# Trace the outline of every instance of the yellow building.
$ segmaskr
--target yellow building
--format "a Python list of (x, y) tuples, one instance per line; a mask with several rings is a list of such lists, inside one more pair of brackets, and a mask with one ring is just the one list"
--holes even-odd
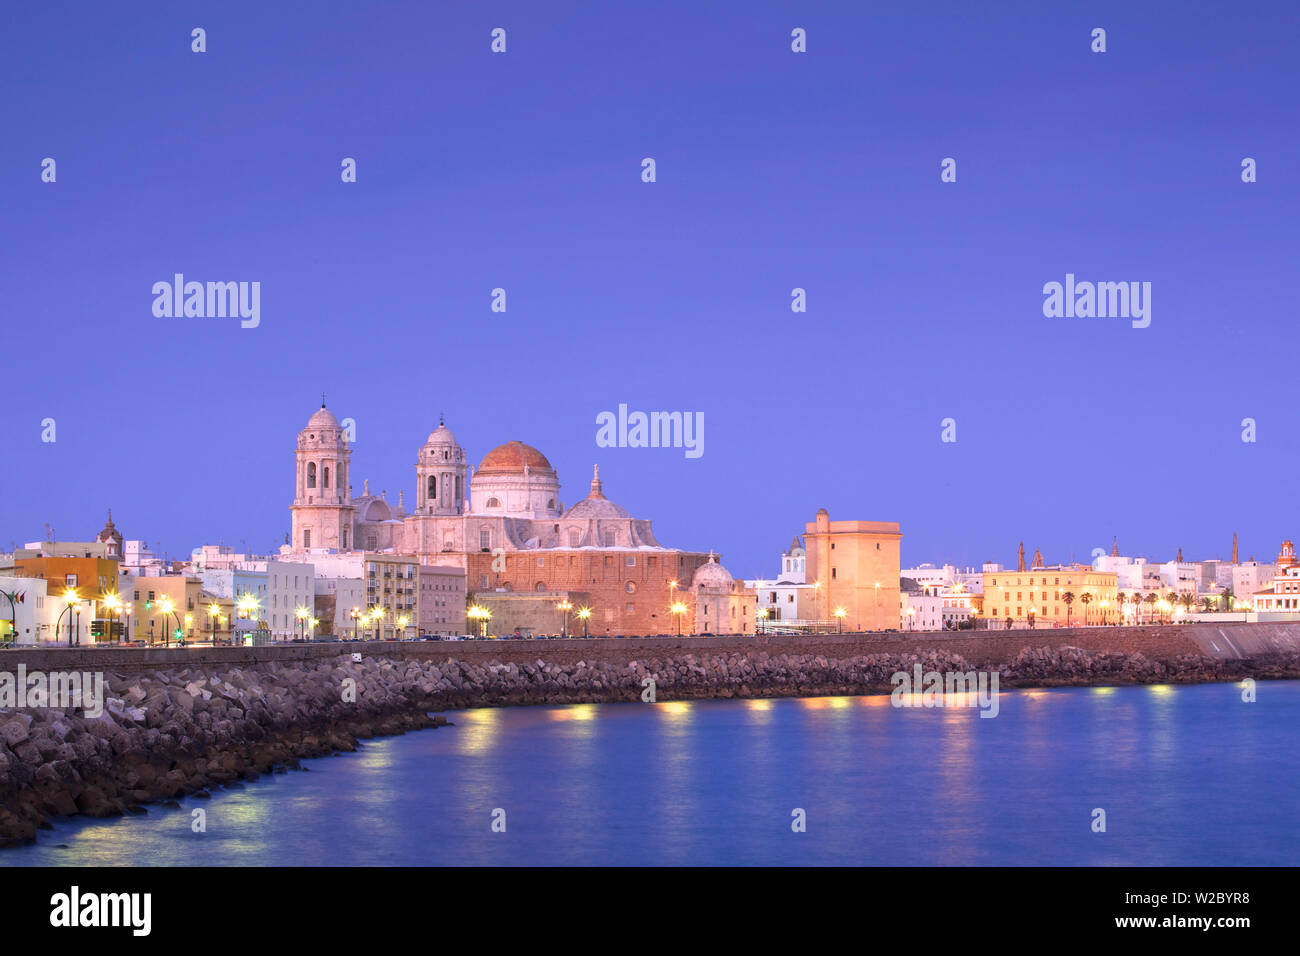
[(805, 525), (806, 580), (814, 583), (814, 612), (818, 620), (833, 623), (847, 631), (895, 630), (899, 628), (900, 586), (900, 525), (894, 522), (830, 521), (827, 509), (819, 509), (814, 522)]
[(158, 643), (173, 642), (175, 629), (180, 628), (186, 641), (206, 640), (209, 633), (206, 606), (202, 599), (202, 587), (200, 578), (182, 575), (153, 576), (124, 574), (118, 580), (120, 598), (124, 607), (123, 614), (130, 639)]
[(1068, 624), (1107, 624), (1120, 622), (1122, 613), (1118, 601), (1117, 573), (1097, 571), (1085, 565), (1035, 566), (1026, 570), (985, 572), (983, 576), (983, 616), (990, 619), (1012, 620), (1015, 626), (1026, 626), (1032, 617), (1035, 626), (1064, 626)]

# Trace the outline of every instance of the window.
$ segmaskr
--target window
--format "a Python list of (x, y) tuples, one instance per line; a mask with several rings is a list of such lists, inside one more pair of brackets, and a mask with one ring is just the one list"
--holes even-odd
[(330, 487), (330, 470), (328, 466), (325, 466), (323, 470), (323, 475), (322, 488), (326, 489)]
[(485, 527), (480, 529), (480, 549), (483, 551), (489, 551), (491, 547), (491, 532), (489, 528)]
[(627, 556), (625, 561), (626, 567), (635, 567), (636, 563), (636, 560), (634, 556)]
[(65, 574), (65, 585), (69, 587), (76, 587), (78, 582), (78, 578), (76, 574)]
[(317, 470), (315, 462), (309, 462), (307, 468), (307, 478), (306, 487), (313, 490), (316, 486), (316, 478)]
[(837, 570), (836, 568), (832, 568), (832, 579), (836, 579), (837, 577)]
[(486, 503), (486, 507), (491, 508), (497, 508), (501, 507), (499, 499), (495, 497), (490, 497)]
[(311, 549), (311, 533), (309, 529), (305, 529), (303, 532), (303, 544), (304, 550)]
[(628, 581), (625, 585), (625, 592), (630, 595), (635, 593), (636, 589), (636, 585), (633, 581)]
[(436, 500), (437, 495), (436, 490), (436, 476), (430, 475), (427, 479), (426, 498), (430, 500)]

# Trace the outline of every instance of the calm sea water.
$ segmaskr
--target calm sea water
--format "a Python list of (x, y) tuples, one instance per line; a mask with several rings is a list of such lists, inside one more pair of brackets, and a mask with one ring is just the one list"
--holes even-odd
[[(490, 709), (453, 713), (456, 726), (369, 742), (358, 753), (309, 761), (310, 772), (290, 772), (137, 818), (59, 824), (34, 846), (0, 852), (0, 865), (719, 864), (859, 864), (950, 865), (1005, 864), (1300, 864), (1300, 682), (1259, 683), (1257, 703), (1243, 703), (1238, 685), (1013, 691), (1002, 694), (997, 718), (980, 718), (976, 709), (895, 709), (887, 696)], [(207, 833), (192, 833), (190, 811), (207, 810)], [(806, 810), (807, 832), (791, 832), (792, 809)], [(1107, 812), (1107, 833), (1091, 832), (1092, 810)], [(493, 809), (505, 809), (506, 833), (491, 830)]]

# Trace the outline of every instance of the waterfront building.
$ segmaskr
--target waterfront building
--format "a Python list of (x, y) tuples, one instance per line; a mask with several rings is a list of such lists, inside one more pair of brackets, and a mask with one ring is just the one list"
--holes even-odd
[(815, 622), (817, 589), (806, 578), (806, 552), (799, 536), (795, 535), (789, 548), (781, 554), (780, 571), (775, 579), (745, 579), (744, 586), (755, 594), (758, 629), (769, 631), (791, 628), (799, 629)]
[(1114, 572), (1097, 570), (1087, 565), (1065, 565), (1047, 566), (1035, 560), (1034, 565), (1022, 571), (1003, 571), (985, 575), (983, 617), (991, 619), (1012, 620), (1015, 627), (1032, 622), (1034, 626), (1064, 626), (1068, 624), (1117, 624), (1121, 619), (1117, 578)]
[(1257, 593), (1268, 590), (1268, 586), (1278, 570), (1274, 564), (1256, 562), (1253, 558), (1236, 566), (1233, 571), (1232, 588), (1237, 605), (1248, 604)]
[(816, 617), (826, 621), (834, 621), (842, 609), (844, 630), (859, 631), (894, 629), (898, 627), (898, 610), (900, 606), (900, 544), (902, 535), (898, 523), (865, 521), (831, 521), (824, 507), (805, 528), (806, 572), (816, 588)]
[(900, 579), (900, 614), (899, 629), (905, 631), (935, 631), (942, 630), (944, 626), (943, 611), (943, 601), (937, 592), (940, 585), (924, 585), (907, 576)]
[(42, 642), (55, 640), (55, 627), (58, 612), (66, 606), (56, 598), (47, 597), (47, 580), (0, 573), (0, 644), (33, 645)]
[(463, 568), (429, 565), (420, 565), (418, 569), (417, 614), (419, 635), (451, 635), (467, 633), (465, 579)]

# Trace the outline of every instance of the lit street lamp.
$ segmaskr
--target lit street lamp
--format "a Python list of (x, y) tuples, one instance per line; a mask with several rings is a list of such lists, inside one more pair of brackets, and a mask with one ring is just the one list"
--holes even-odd
[(299, 623), (300, 639), (305, 638), (305, 626), (310, 613), (308, 609), (304, 606), (300, 606), (294, 611)]
[(846, 615), (846, 609), (842, 607), (837, 607), (834, 611), (834, 615), (837, 619), (837, 633), (842, 633), (842, 626), (844, 618)]
[(561, 638), (567, 638), (567, 622), (568, 612), (574, 607), (566, 597), (556, 605), (557, 609), (563, 611)]
[(577, 615), (583, 623), (583, 637), (588, 638), (588, 622), (592, 612), (589, 607), (584, 607), (579, 609)]
[(672, 604), (671, 611), (676, 619), (676, 633), (679, 638), (681, 635), (681, 616), (686, 613), (687, 609), (686, 605), (681, 602)]
[(61, 623), (62, 614), (69, 613), (69, 647), (74, 646), (73, 633), (73, 609), (80, 599), (75, 588), (69, 587), (65, 591), (62, 597), (65, 604), (64, 610), (60, 612), (59, 618), (56, 622), (56, 628), (55, 630), (56, 636)]

